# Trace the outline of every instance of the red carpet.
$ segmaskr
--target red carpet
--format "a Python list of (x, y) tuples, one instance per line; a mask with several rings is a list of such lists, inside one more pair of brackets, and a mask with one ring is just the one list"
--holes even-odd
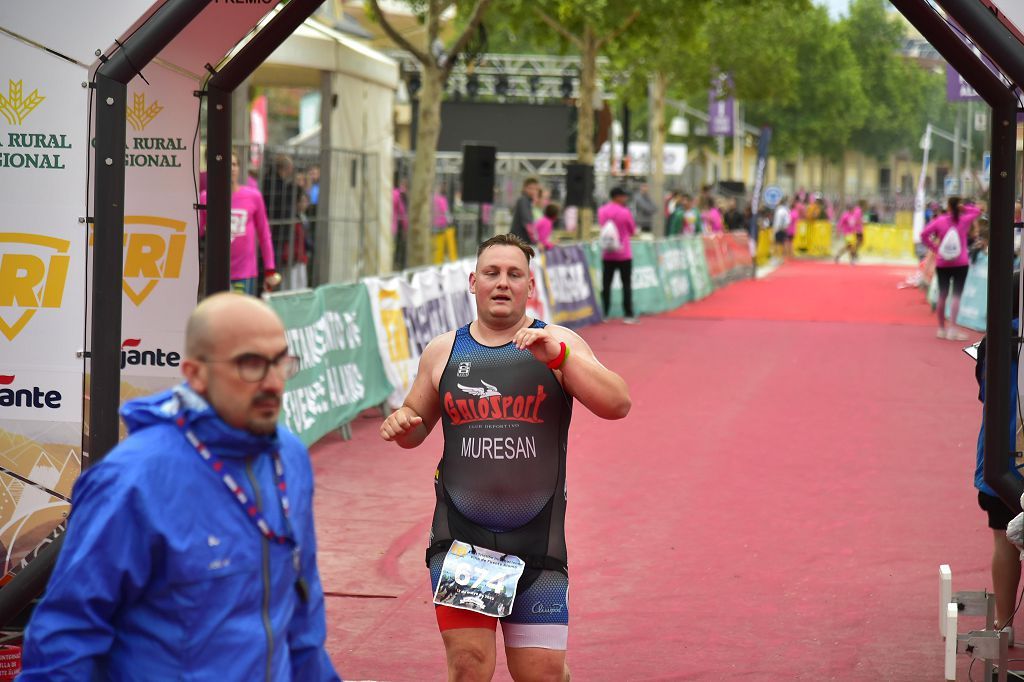
[[(940, 563), (952, 564), (955, 590), (987, 587), (991, 538), (971, 484), (980, 410), (970, 362), (955, 343), (935, 339), (931, 314), (920, 292), (895, 289), (907, 272), (903, 268), (789, 263), (764, 280), (736, 283), (704, 301), (631, 327), (612, 322), (582, 331), (603, 362), (629, 380), (634, 406), (626, 421), (604, 422), (578, 409), (569, 447), (569, 542), (572, 585), (569, 663), (575, 680), (903, 680), (942, 679), (942, 645), (937, 628), (937, 570)], [(407, 452), (378, 440), (379, 417), (357, 421), (353, 442), (331, 440), (314, 449), (321, 568), (328, 593), (328, 647), (340, 671), (349, 680), (441, 680), (445, 677), (442, 645), (435, 626), (423, 556), (433, 501), (432, 477), (441, 446), (438, 432), (420, 449)], [(498, 680), (508, 680), (499, 652)]]

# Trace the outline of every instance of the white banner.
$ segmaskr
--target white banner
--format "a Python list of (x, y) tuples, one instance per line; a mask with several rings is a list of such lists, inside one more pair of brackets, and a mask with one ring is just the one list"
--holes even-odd
[[(648, 142), (629, 142), (629, 160), (628, 173), (634, 175), (643, 175), (653, 172), (650, 162), (650, 150)], [(668, 143), (664, 145), (663, 157), (665, 175), (678, 175), (682, 173), (687, 161), (688, 148), (686, 144)], [(600, 149), (594, 160), (595, 170), (599, 172), (609, 172), (610, 145), (607, 141)], [(621, 145), (616, 145), (614, 156), (616, 163), (615, 167), (617, 173), (621, 156)]]
[(80, 65), (90, 65), (97, 61), (96, 50), (106, 50), (114, 44), (113, 39), (117, 37), (123, 38), (133, 23), (164, 2), (151, 0), (91, 0), (84, 2), (73, 0), (4, 0), (0, 5), (0, 27), (77, 61)]
[(397, 409), (403, 402), (416, 376), (419, 357), (418, 353), (414, 354), (409, 339), (409, 331), (405, 321), (404, 305), (411, 297), (411, 286), (401, 277), (385, 278), (367, 278), (362, 281), (368, 288), (374, 318), (380, 355), (388, 378), (394, 389), (387, 402), (390, 409)]
[(193, 145), (199, 113), (199, 100), (192, 94), (197, 82), (160, 67), (147, 69), (148, 85), (137, 77), (128, 85), (128, 121), (126, 147), (124, 273), (122, 287), (122, 354), (123, 376), (165, 376), (176, 381), (180, 378), (179, 361), (184, 355), (184, 326), (198, 299), (198, 224), (195, 210), (198, 162), (197, 150)]
[(4, 573), (18, 569), (63, 520), (69, 509), (66, 499), (80, 470), (82, 418), (82, 359), (75, 355), (83, 346), (86, 289), (84, 285), (87, 232), (85, 222), (88, 153), (88, 89), (81, 87), (87, 76), (86, 69), (0, 33), (0, 167), (0, 183), (4, 199), (0, 222), (0, 467), (27, 479), (29, 483), (0, 472), (0, 570)]

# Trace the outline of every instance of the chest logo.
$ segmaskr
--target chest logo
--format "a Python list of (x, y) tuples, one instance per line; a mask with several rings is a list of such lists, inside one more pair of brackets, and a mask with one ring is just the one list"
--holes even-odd
[(500, 396), (501, 392), (495, 386), (490, 384), (485, 381), (481, 380), (482, 387), (477, 387), (465, 386), (461, 384), (456, 385), (464, 392), (479, 398), (486, 398), (494, 396)]
[(468, 377), (470, 372), (471, 366), (471, 362), (460, 362), (458, 366), (457, 375), (458, 377), (463, 378)]

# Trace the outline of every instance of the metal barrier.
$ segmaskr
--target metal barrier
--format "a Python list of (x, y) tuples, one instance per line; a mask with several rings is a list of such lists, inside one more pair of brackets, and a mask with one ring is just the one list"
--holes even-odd
[[(379, 159), (376, 154), (315, 146), (274, 146), (235, 144), (234, 149), (240, 164), (240, 184), (248, 184), (262, 193), (269, 224), (276, 268), (283, 278), (278, 290), (283, 291), (314, 287), (327, 282), (327, 273), (331, 271), (331, 258), (342, 255), (346, 258), (345, 279), (354, 281), (360, 277), (378, 273), (379, 268), (369, 268), (368, 243), (380, 225), (380, 182)], [(321, 177), (331, 184), (321, 187)]]

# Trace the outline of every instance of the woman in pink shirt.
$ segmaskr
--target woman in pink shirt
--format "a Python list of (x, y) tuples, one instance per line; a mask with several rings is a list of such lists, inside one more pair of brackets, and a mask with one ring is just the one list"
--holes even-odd
[(837, 227), (845, 242), (843, 247), (834, 257), (837, 264), (846, 253), (850, 253), (850, 261), (853, 265), (858, 257), (858, 253), (863, 241), (863, 207), (859, 204), (850, 206), (841, 214)]
[[(981, 214), (981, 209), (972, 204), (961, 207), (959, 197), (951, 197), (948, 202), (948, 211), (932, 220), (921, 233), (921, 243), (936, 254), (936, 274), (939, 286), (937, 309), (938, 325), (937, 338), (960, 341), (968, 339), (967, 335), (957, 329), (954, 324), (958, 314), (961, 296), (969, 268), (967, 237), (973, 221)], [(950, 308), (951, 317), (948, 324), (945, 316), (947, 295), (951, 282), (953, 290)]]
[(723, 233), (723, 218), (721, 213), (710, 196), (704, 199), (704, 209), (702, 212), (701, 217), (705, 232), (711, 234), (719, 234)]
[[(277, 286), (281, 279), (276, 272), (275, 258), (263, 196), (259, 191), (247, 185), (238, 185), (239, 165), (237, 156), (232, 154), (231, 234), (230, 251), (231, 260), (230, 279), (232, 290), (256, 296), (258, 272), (257, 264), (256, 243), (258, 238), (264, 268), (265, 286), (268, 290)], [(205, 234), (206, 210), (200, 211), (199, 224), (201, 237)], [(200, 203), (206, 204), (206, 192), (200, 194)]]
[(544, 207), (542, 216), (530, 227), (530, 236), (536, 244), (542, 245), (545, 249), (552, 249), (554, 245), (551, 240), (551, 236), (554, 224), (558, 217), (560, 209), (559, 205), (554, 203), (549, 203)]

